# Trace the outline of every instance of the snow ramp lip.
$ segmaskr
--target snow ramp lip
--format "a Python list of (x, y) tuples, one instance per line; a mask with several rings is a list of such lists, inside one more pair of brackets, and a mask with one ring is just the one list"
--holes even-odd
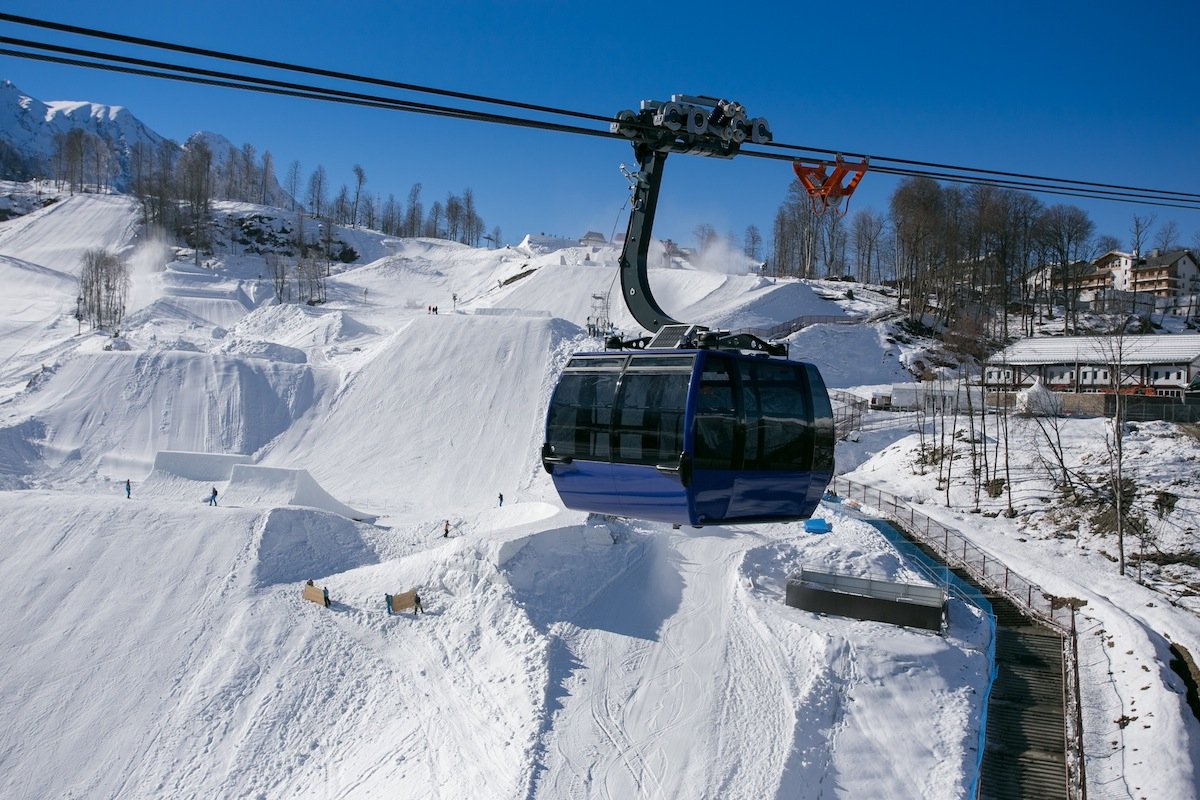
[(177, 451), (158, 451), (155, 456), (152, 472), (197, 481), (228, 481), (236, 465), (248, 465), (252, 460), (250, 456), (237, 454)]
[(306, 469), (271, 467), (240, 463), (233, 466), (229, 481), (222, 498), (223, 503), (230, 506), (255, 507), (299, 506), (323, 510), (360, 522), (374, 523), (377, 517), (354, 509), (340, 502), (321, 487)]

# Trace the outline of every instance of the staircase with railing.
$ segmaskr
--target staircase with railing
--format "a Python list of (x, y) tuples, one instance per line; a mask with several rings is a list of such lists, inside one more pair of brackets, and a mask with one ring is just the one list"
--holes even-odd
[(829, 488), (841, 497), (872, 508), (881, 516), (891, 520), (925, 552), (983, 591), (997, 615), (997, 676), (989, 699), (986, 741), (979, 795), (986, 800), (1032, 797), (1083, 800), (1087, 798), (1075, 619), (1076, 601), (1050, 595), (977, 546), (956, 531), (913, 509), (907, 502), (880, 489), (837, 476)]

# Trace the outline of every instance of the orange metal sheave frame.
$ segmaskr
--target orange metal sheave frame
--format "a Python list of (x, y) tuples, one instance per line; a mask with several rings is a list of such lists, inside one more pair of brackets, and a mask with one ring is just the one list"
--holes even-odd
[[(868, 169), (867, 159), (857, 163), (848, 163), (839, 155), (834, 162), (818, 161), (812, 164), (797, 160), (792, 162), (793, 170), (808, 194), (813, 204), (814, 212), (819, 215), (832, 206), (836, 208), (845, 198), (847, 209), (850, 197)], [(848, 175), (850, 180), (844, 183)], [(844, 210), (836, 213), (845, 214)], [(826, 171), (832, 167), (831, 173)]]

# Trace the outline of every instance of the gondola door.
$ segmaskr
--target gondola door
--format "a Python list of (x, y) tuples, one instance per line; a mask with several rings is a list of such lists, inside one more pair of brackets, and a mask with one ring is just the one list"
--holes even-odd
[(695, 517), (701, 522), (719, 522), (727, 516), (736, 475), (741, 466), (744, 443), (744, 427), (740, 405), (739, 379), (735, 360), (720, 354), (709, 352), (704, 354), (697, 388), (692, 399), (693, 405), (692, 457), (690, 483)]
[(546, 444), (543, 449), (543, 462), (551, 473), (556, 490), (567, 508), (614, 514), (624, 513), (613, 485), (611, 455), (611, 424), (618, 380), (626, 357), (572, 359), (554, 392), (548, 412)]
[(680, 523), (692, 521), (687, 485), (689, 465), (685, 457), (686, 411), (695, 355), (643, 353), (632, 356), (621, 378), (613, 414), (613, 484), (627, 515), (643, 519)]

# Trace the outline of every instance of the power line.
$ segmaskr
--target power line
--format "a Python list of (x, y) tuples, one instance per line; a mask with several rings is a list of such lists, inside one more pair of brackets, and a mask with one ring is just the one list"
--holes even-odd
[[(270, 94), (438, 116), (606, 138), (625, 138), (611, 131), (464, 108), (460, 108), (176, 64), (0, 36), (0, 43), (46, 51), (41, 53), (0, 48), (0, 54), (73, 66)], [(982, 185), (1054, 195), (1188, 209), (1200, 209), (1200, 194), (1055, 178), (998, 170), (972, 168), (872, 155), (870, 171), (906, 177), (921, 177), (969, 185)], [(553, 115), (610, 123), (613, 117), (453, 91), (193, 47), (0, 13), (0, 21), (51, 29), (60, 32), (285, 71), (435, 95)], [(743, 149), (740, 154), (776, 160), (795, 160), (797, 152), (827, 154), (838, 152), (828, 149), (772, 142), (759, 146), (790, 153)], [(869, 158), (860, 154), (843, 154), (858, 158)]]

